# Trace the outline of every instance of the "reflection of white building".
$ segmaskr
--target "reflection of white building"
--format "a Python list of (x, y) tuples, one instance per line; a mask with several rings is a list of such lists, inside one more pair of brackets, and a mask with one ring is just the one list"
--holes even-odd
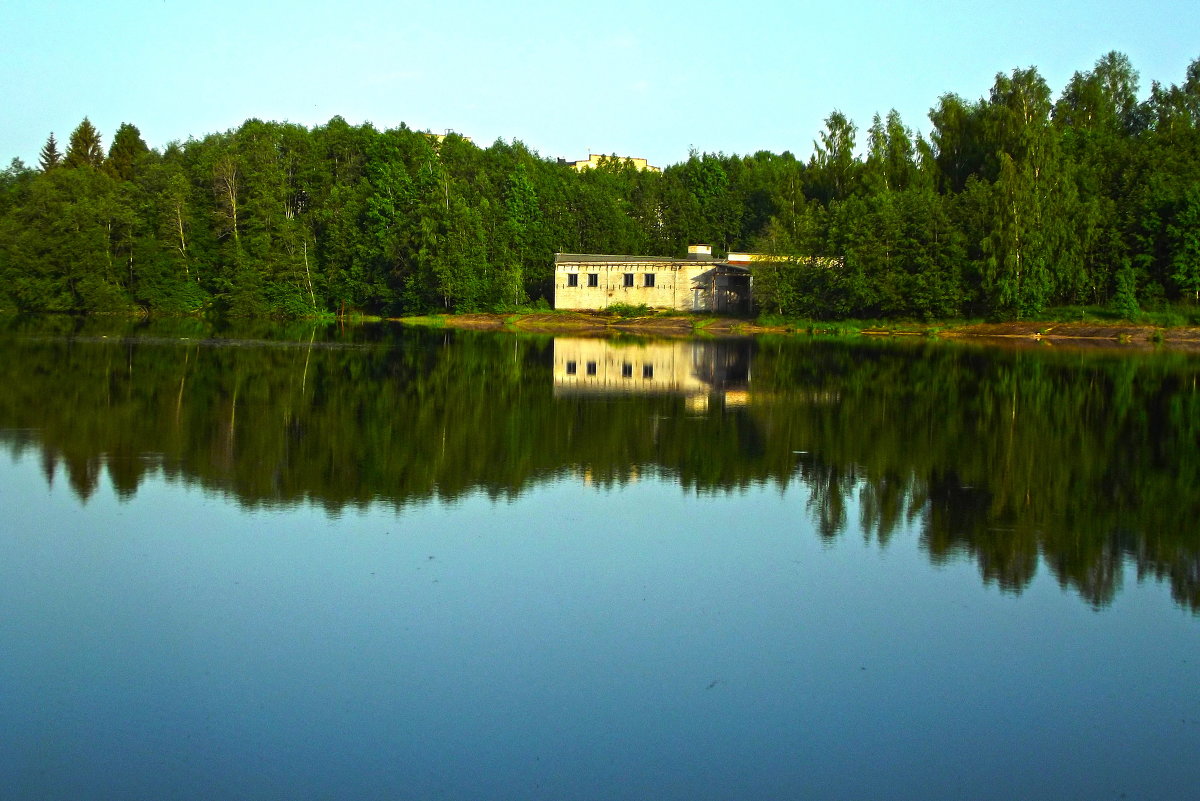
[(698, 398), (714, 393), (732, 395), (736, 403), (745, 404), (748, 375), (748, 346), (744, 343), (717, 343), (680, 340), (632, 343), (602, 339), (560, 338), (554, 339), (553, 376), (555, 394), (672, 394)]
[(640, 344), (616, 344), (604, 339), (556, 338), (554, 342), (554, 384), (556, 392), (596, 393), (679, 394), (689, 395), (708, 392), (708, 384), (697, 377), (692, 362), (693, 355), (692, 342), (674, 341)]

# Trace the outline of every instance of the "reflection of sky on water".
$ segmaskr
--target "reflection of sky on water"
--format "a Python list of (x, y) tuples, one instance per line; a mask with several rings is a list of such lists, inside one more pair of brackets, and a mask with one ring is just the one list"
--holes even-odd
[(852, 534), (827, 543), (814, 533), (802, 485), (695, 496), (651, 477), (608, 490), (569, 480), (535, 486), (510, 503), (493, 503), (475, 493), (456, 503), (428, 502), (396, 514), (378, 507), (334, 517), (312, 508), (249, 512), (214, 494), (148, 478), (131, 501), (119, 504), (106, 481), (84, 507), (61, 480), (48, 489), (34, 454), (0, 462), (0, 512), (8, 523), (0, 539), (0, 730), (7, 732), (0, 782), (18, 797), (291, 798), (1018, 798), (1187, 797), (1200, 779), (1200, 700), (1196, 695), (1200, 650), (1195, 618), (1173, 606), (1166, 586), (1129, 579), (1112, 605), (1096, 613), (1042, 571), (1019, 597), (981, 583), (972, 561), (932, 567), (910, 526), (884, 546)]

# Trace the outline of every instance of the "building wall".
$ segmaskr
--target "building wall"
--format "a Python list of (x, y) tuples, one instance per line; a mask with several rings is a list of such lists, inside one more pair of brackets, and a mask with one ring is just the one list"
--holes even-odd
[[(575, 170), (581, 172), (585, 170), (600, 167), (602, 159), (614, 160), (613, 156), (590, 154), (588, 159), (569, 162)], [(619, 161), (640, 171), (648, 171), (661, 174), (661, 168), (649, 164), (645, 158), (637, 157), (614, 157)]]
[[(634, 305), (690, 311), (713, 311), (714, 263), (673, 260), (642, 261), (617, 262), (565, 261), (557, 263), (554, 282), (554, 306), (558, 309), (585, 310), (601, 310), (617, 304)], [(723, 276), (716, 276), (717, 289), (723, 289), (726, 280)], [(588, 286), (588, 275), (596, 275), (597, 287)], [(633, 275), (633, 286), (625, 286), (626, 274)], [(577, 286), (570, 286), (570, 275), (577, 275)], [(646, 275), (653, 275), (653, 286), (647, 286)]]
[[(688, 311), (714, 311), (724, 313), (748, 313), (750, 293), (749, 276), (729, 276), (727, 268), (710, 261), (649, 259), (642, 261), (556, 260), (554, 284), (554, 308), (571, 310), (600, 310), (619, 304)], [(588, 286), (588, 275), (596, 275), (596, 287)], [(626, 274), (632, 275), (633, 286), (625, 286)], [(647, 275), (653, 275), (653, 286), (647, 286)], [(576, 276), (577, 284), (571, 287), (570, 278)]]

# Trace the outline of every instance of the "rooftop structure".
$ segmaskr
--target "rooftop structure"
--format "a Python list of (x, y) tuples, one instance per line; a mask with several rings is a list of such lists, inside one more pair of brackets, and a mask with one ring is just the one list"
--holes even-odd
[(661, 168), (649, 164), (646, 159), (638, 157), (629, 157), (590, 154), (587, 160), (575, 160), (559, 159), (560, 163), (569, 164), (577, 171), (581, 172), (585, 170), (600, 167), (604, 161), (617, 161), (641, 171), (648, 171), (661, 174)]
[(471, 136), (464, 135), (450, 129), (446, 129), (444, 133), (431, 133), (427, 132), (427, 135), (434, 139), (435, 142), (439, 144), (443, 142), (448, 136), (453, 135), (457, 136), (467, 143), (474, 144)]

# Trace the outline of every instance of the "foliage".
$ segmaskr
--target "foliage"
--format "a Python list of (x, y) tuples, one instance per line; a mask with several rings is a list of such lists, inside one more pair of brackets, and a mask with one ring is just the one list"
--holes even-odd
[(76, 129), (71, 134), (64, 163), (68, 167), (100, 167), (104, 157), (99, 133), (86, 116)]
[(150, 150), (132, 123), (120, 125), (105, 156), (100, 134), (86, 117), (72, 133), (64, 156), (51, 133), (34, 170), (15, 173), (0, 186), (0, 306), (31, 311), (140, 309), (169, 314), (215, 310), (244, 315), (405, 314), (519, 308), (552, 297), (555, 252), (682, 255), (689, 243), (709, 242), (718, 253), (748, 249), (776, 257), (753, 265), (756, 298), (762, 312), (826, 320), (850, 317), (920, 319), (971, 316), (1026, 319), (1058, 306), (1108, 306), (1126, 316), (1177, 304), (1200, 305), (1200, 60), (1192, 63), (1181, 85), (1152, 84), (1147, 100), (1138, 102), (1138, 75), (1126, 57), (1112, 51), (1072, 78), (1056, 100), (1034, 67), (998, 74), (986, 98), (939, 97), (930, 113), (928, 137), (915, 135), (895, 111), (875, 116), (861, 138), (858, 126), (838, 110), (830, 113), (807, 161), (787, 152), (742, 156), (694, 151), (661, 172), (639, 171), (619, 157), (603, 158), (597, 168), (579, 172), (502, 139), (483, 149), (460, 136), (350, 125), (338, 116), (316, 128), (250, 119), (236, 129)]
[(649, 316), (652, 312), (646, 304), (637, 304), (615, 303), (606, 307), (605, 312), (621, 318), (629, 318)]
[(62, 160), (62, 156), (58, 149), (58, 144), (52, 131), (39, 153), (39, 165), (42, 171), (46, 172), (58, 166)]

